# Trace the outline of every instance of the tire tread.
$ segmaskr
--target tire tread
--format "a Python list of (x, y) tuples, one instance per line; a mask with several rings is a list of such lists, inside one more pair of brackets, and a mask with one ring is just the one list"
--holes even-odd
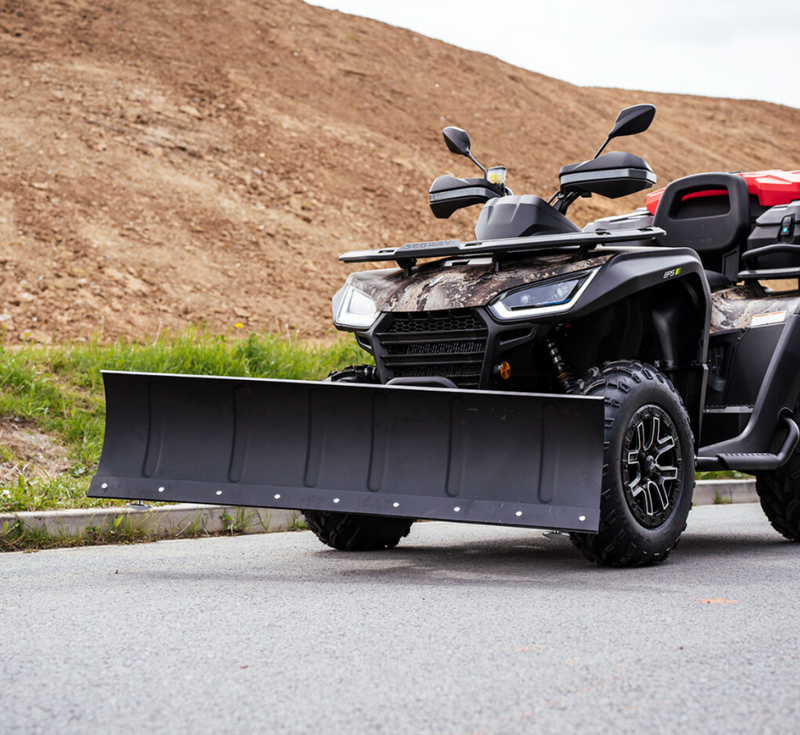
[[(636, 543), (636, 531), (624, 512), (619, 512), (613, 503), (607, 458), (602, 472), (603, 486), (601, 494), (601, 518), (597, 534), (574, 533), (570, 534), (571, 541), (587, 560), (599, 565), (617, 567), (637, 567), (664, 562), (677, 544), (681, 534), (686, 527), (685, 517), (680, 529), (670, 543), (651, 551)], [(656, 382), (666, 387), (682, 409), (672, 420), (683, 422), (683, 428), (691, 440), (692, 434), (687, 415), (680, 395), (669, 380), (654, 367), (642, 362), (627, 360), (620, 360), (606, 363), (600, 368), (592, 368), (582, 380), (578, 381), (576, 391), (585, 395), (604, 394), (606, 413), (604, 428), (604, 448), (607, 452), (612, 443), (612, 435), (618, 414), (624, 405), (621, 398), (629, 394), (632, 389), (629, 381), (638, 385)], [(686, 449), (692, 454), (684, 460), (693, 463), (693, 445)], [(619, 399), (607, 392), (617, 392), (622, 394)]]
[(393, 548), (409, 533), (414, 520), (406, 518), (398, 518), (323, 511), (305, 511), (304, 514), (307, 524), (321, 542), (337, 550), (350, 551), (373, 551)]
[[(791, 541), (800, 542), (800, 484), (792, 478), (791, 473), (778, 471), (759, 473), (756, 477), (756, 488), (762, 509), (775, 530)], [(790, 462), (796, 462), (794, 456)]]

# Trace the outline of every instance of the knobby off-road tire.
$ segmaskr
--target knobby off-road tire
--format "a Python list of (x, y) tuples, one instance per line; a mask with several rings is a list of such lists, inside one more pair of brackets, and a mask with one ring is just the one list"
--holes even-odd
[(694, 482), (694, 442), (687, 413), (679, 395), (668, 379), (652, 366), (632, 361), (615, 361), (594, 369), (579, 383), (576, 391), (589, 396), (602, 396), (605, 401), (604, 455), (599, 530), (597, 534), (571, 533), (572, 541), (588, 560), (605, 566), (636, 567), (664, 561), (684, 530), (691, 505)]
[[(800, 541), (800, 444), (785, 465), (773, 471), (758, 473), (756, 477), (756, 489), (762, 508), (773, 527), (786, 538), (793, 541)], [(797, 422), (800, 418), (800, 410), (796, 410), (793, 418)]]
[(322, 511), (306, 511), (304, 515), (308, 526), (324, 544), (336, 549), (346, 551), (370, 551), (394, 548), (402, 538), (408, 535), (414, 519), (386, 517)]
[[(408, 535), (414, 520), (410, 519), (324, 511), (305, 511), (304, 515), (308, 526), (324, 544), (336, 549), (346, 551), (370, 551), (394, 548), (402, 538)], [(330, 373), (325, 382), (377, 382), (373, 368), (369, 366), (349, 366), (342, 371)]]

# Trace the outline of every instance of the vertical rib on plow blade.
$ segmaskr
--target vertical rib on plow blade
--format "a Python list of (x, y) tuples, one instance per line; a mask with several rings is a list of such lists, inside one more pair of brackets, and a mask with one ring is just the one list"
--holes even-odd
[(310, 509), (596, 532), (598, 526), (603, 446), (603, 402), (601, 398), (432, 388), (112, 372), (104, 372), (108, 416), (101, 462), (90, 488), (90, 496), (175, 502), (216, 503), (306, 510)]

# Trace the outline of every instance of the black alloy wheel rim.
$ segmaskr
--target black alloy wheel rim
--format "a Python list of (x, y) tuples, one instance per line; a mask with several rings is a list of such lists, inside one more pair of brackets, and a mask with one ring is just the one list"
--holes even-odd
[(671, 515), (680, 492), (682, 459), (680, 440), (673, 422), (665, 411), (658, 406), (648, 404), (637, 410), (630, 420), (624, 436), (621, 455), (623, 492), (630, 511), (639, 524), (647, 528), (656, 528), (664, 524)]

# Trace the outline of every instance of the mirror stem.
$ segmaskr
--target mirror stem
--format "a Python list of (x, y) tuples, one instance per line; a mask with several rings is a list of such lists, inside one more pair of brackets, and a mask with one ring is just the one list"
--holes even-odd
[(488, 178), (488, 174), (486, 169), (475, 159), (471, 152), (467, 152), (466, 155), (476, 166), (478, 166), (483, 173), (484, 178)]
[(602, 152), (608, 144), (612, 138), (608, 137), (603, 144), (594, 155), (592, 160), (598, 157)]

